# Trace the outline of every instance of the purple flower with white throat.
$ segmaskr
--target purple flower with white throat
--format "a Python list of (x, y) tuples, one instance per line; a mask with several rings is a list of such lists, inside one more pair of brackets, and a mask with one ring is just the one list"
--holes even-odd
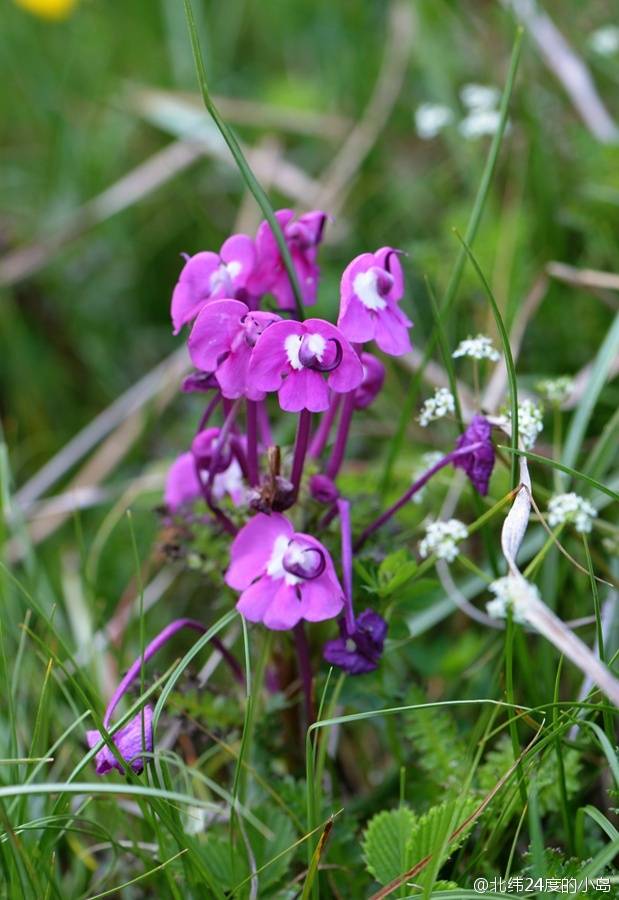
[[(296, 219), (292, 210), (285, 209), (276, 211), (275, 215), (284, 236), (298, 277), (303, 303), (309, 306), (315, 302), (319, 277), (319, 269), (316, 263), (317, 249), (321, 241), (327, 216), (322, 211), (312, 211), (302, 215)], [(295, 309), (295, 300), (288, 275), (273, 232), (268, 222), (263, 221), (258, 228), (255, 244), (257, 253), (257, 264), (248, 285), (249, 292), (258, 297), (267, 292), (274, 295), (281, 309)]]
[(237, 233), (225, 241), (218, 254), (210, 251), (201, 252), (187, 258), (174, 290), (171, 303), (171, 315), (175, 335), (179, 332), (183, 326), (195, 318), (206, 303), (213, 300), (244, 295), (248, 280), (254, 268), (256, 260), (255, 244), (249, 236)]
[(482, 415), (476, 414), (463, 434), (459, 438), (456, 444), (456, 451), (462, 451), (471, 446), (471, 452), (453, 457), (453, 466), (462, 469), (466, 472), (474, 488), (483, 496), (487, 495), (489, 484), (495, 461), (495, 451), (491, 440), (492, 426)]
[(348, 632), (344, 619), (340, 620), (340, 637), (329, 641), (324, 645), (323, 656), (328, 663), (342, 669), (352, 675), (366, 674), (376, 669), (383, 653), (385, 639), (388, 627), (384, 619), (371, 609), (367, 609), (356, 618), (353, 633)]
[[(175, 514), (189, 507), (199, 499), (204, 498), (204, 488), (208, 480), (209, 467), (204, 461), (201, 465), (192, 452), (182, 453), (174, 462), (167, 473), (164, 494), (164, 502), (170, 513)], [(247, 501), (248, 492), (243, 479), (243, 474), (238, 460), (227, 455), (228, 466), (213, 476), (212, 498), (219, 502), (227, 493), (235, 506), (242, 506)]]
[(269, 515), (260, 513), (248, 522), (237, 535), (231, 547), (231, 561), (225, 576), (226, 584), (242, 593), (237, 605), (238, 611), (250, 622), (261, 622), (272, 630), (290, 630), (302, 620), (315, 622), (333, 618), (341, 612), (344, 602), (344, 594), (337, 578), (331, 557), (325, 547), (310, 535), (295, 532), (292, 523), (283, 515), (276, 513)]
[(201, 371), (214, 373), (224, 398), (233, 399), (244, 396), (251, 400), (262, 400), (265, 393), (256, 389), (252, 372), (250, 378), (249, 367), (252, 350), (265, 329), (281, 319), (277, 314), (250, 310), (244, 302), (231, 299), (222, 299), (207, 304), (200, 312), (190, 334), (188, 342), (189, 353), (193, 363)]
[(253, 351), (250, 363), (252, 383), (255, 389), (265, 391), (277, 391), (281, 408), (290, 412), (297, 412), (305, 409), (311, 412), (320, 412), (329, 408), (329, 388), (336, 393), (347, 393), (354, 390), (361, 384), (363, 377), (362, 365), (355, 351), (339, 329), (322, 319), (308, 319), (303, 322), (291, 321), (280, 321), (270, 326), (260, 337)]
[(343, 273), (341, 281), (341, 298), (338, 326), (352, 343), (362, 343), (374, 339), (382, 351), (395, 356), (403, 355), (411, 350), (409, 331), (412, 324), (400, 309), (398, 303), (404, 292), (403, 272), (398, 257), (398, 251), (385, 246), (374, 253), (364, 253), (352, 260)]

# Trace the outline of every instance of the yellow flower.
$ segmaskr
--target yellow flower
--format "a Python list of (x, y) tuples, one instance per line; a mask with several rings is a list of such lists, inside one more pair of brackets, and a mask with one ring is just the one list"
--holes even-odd
[(59, 20), (68, 17), (77, 3), (77, 0), (15, 0), (17, 5), (40, 17), (52, 20)]

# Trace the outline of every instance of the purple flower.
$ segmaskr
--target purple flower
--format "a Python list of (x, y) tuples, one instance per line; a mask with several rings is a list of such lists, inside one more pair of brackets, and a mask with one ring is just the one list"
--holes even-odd
[(454, 459), (453, 463), (454, 467), (463, 469), (480, 495), (485, 496), (488, 492), (489, 481), (493, 470), (495, 459), (495, 453), (491, 438), (492, 426), (482, 415), (475, 415), (466, 430), (458, 439), (455, 450), (461, 450), (471, 445), (479, 445), (469, 454), (465, 454)]
[(396, 357), (411, 351), (409, 328), (413, 325), (397, 305), (404, 292), (403, 274), (396, 249), (385, 247), (373, 253), (364, 253), (352, 260), (343, 273), (341, 281), (341, 299), (338, 326), (352, 343), (362, 343), (374, 339), (381, 350)]
[[(141, 772), (144, 766), (144, 758), (140, 754), (144, 752), (152, 752), (153, 748), (152, 718), (153, 712), (151, 706), (147, 705), (127, 725), (115, 732), (112, 739), (122, 757), (136, 773)], [(115, 769), (124, 774), (124, 769), (108, 746), (104, 745), (95, 758), (97, 775), (103, 775)], [(87, 745), (91, 749), (102, 740), (101, 732), (95, 730), (88, 730), (86, 734)]]
[(336, 501), (340, 495), (339, 491), (332, 479), (323, 474), (313, 474), (309, 480), (309, 487), (310, 493), (313, 499), (320, 503), (326, 504), (330, 505)]
[(321, 543), (309, 535), (295, 532), (293, 526), (287, 518), (277, 512), (270, 515), (259, 513), (244, 526), (234, 540), (231, 549), (231, 561), (225, 576), (226, 584), (242, 592), (236, 608), (251, 622), (261, 622), (273, 631), (290, 629), (303, 619), (314, 622), (326, 620), (337, 616), (343, 608), (344, 598), (330, 555)]
[(291, 321), (280, 321), (271, 326), (262, 334), (253, 351), (250, 364), (253, 385), (256, 389), (264, 391), (278, 391), (281, 408), (292, 413), (305, 409), (314, 412), (325, 411), (329, 405), (329, 388), (337, 393), (347, 393), (358, 387), (363, 377), (363, 369), (360, 360), (349, 342), (337, 328), (330, 323), (320, 319), (308, 319), (303, 322)]
[(195, 366), (205, 372), (214, 372), (223, 396), (231, 400), (244, 395), (253, 400), (264, 399), (264, 393), (255, 389), (253, 374), (249, 378), (249, 366), (251, 353), (259, 337), (267, 327), (280, 320), (279, 315), (272, 313), (250, 311), (246, 304), (238, 300), (225, 299), (211, 302), (202, 308), (191, 331), (188, 342), (189, 354)]
[[(164, 494), (164, 502), (170, 513), (174, 514), (189, 506), (203, 496), (203, 488), (198, 477), (198, 468), (204, 485), (207, 481), (210, 464), (210, 453), (216, 437), (209, 436), (207, 432), (219, 432), (219, 429), (207, 429), (194, 439), (194, 447), (198, 441), (197, 452), (202, 454), (201, 461), (191, 452), (182, 453), (174, 462), (167, 473)], [(229, 495), (235, 506), (241, 506), (247, 501), (247, 491), (239, 463), (225, 448), (222, 457), (227, 463), (226, 467), (214, 476), (212, 494), (214, 500), (219, 501), (225, 494)]]
[[(327, 216), (324, 212), (318, 211), (309, 212), (296, 219), (292, 210), (285, 209), (276, 211), (275, 215), (286, 240), (299, 280), (303, 302), (308, 305), (315, 303), (320, 268), (316, 265), (317, 248), (321, 240)], [(248, 289), (251, 294), (259, 296), (268, 292), (274, 294), (281, 309), (295, 309), (294, 296), (286, 270), (274, 235), (268, 222), (264, 221), (259, 226), (256, 237), (257, 264), (248, 284)]]
[(344, 618), (340, 622), (340, 637), (326, 643), (323, 652), (324, 659), (331, 664), (340, 668), (352, 675), (364, 674), (372, 671), (377, 668), (382, 654), (388, 626), (384, 619), (371, 609), (367, 609), (356, 618), (354, 631), (350, 635), (347, 631)]
[(372, 354), (363, 352), (360, 357), (363, 368), (363, 380), (360, 386), (356, 390), (354, 398), (354, 403), (355, 409), (364, 409), (371, 405), (371, 404), (382, 389), (385, 377), (385, 368), (381, 361)]
[(181, 385), (181, 391), (184, 393), (206, 393), (219, 387), (218, 383), (213, 373), (200, 371), (194, 371), (185, 377)]
[(254, 243), (248, 235), (236, 234), (227, 239), (222, 246), (219, 254), (212, 252), (201, 252), (187, 258), (173, 293), (171, 304), (171, 315), (175, 335), (186, 324), (194, 319), (206, 302), (227, 297), (235, 297), (245, 289), (247, 282), (256, 262), (256, 252)]

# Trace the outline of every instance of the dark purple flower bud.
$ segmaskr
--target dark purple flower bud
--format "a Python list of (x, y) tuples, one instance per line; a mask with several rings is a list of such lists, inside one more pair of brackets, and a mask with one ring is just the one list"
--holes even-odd
[[(193, 440), (191, 450), (198, 465), (201, 470), (210, 470), (212, 466), (217, 445), (220, 433), (220, 429), (216, 428), (208, 428), (198, 433)], [(225, 471), (231, 465), (233, 452), (230, 442), (226, 441), (220, 449), (216, 463), (214, 473), (219, 473)]]
[(310, 493), (313, 499), (320, 503), (327, 504), (332, 504), (339, 498), (339, 491), (331, 478), (323, 474), (315, 474), (309, 478), (309, 487)]
[(459, 438), (456, 444), (456, 450), (461, 450), (472, 445), (479, 445), (469, 454), (465, 454), (453, 460), (454, 467), (463, 469), (480, 495), (485, 496), (488, 492), (489, 481), (493, 470), (495, 459), (495, 453), (491, 438), (492, 426), (482, 415), (475, 415), (466, 430)]
[(298, 352), (298, 359), (301, 366), (321, 372), (330, 372), (337, 368), (342, 360), (343, 351), (341, 342), (333, 338), (327, 339), (326, 343), (322, 341), (317, 342), (314, 335), (304, 335), (301, 339)]
[(354, 632), (350, 635), (346, 629), (345, 621), (340, 619), (340, 637), (326, 643), (323, 652), (324, 659), (329, 663), (342, 669), (352, 675), (366, 674), (376, 669), (381, 658), (388, 626), (384, 619), (371, 609), (367, 609), (356, 618)]
[(291, 575), (307, 580), (312, 580), (318, 578), (324, 573), (326, 566), (325, 554), (320, 548), (313, 546), (305, 546), (300, 542), (293, 539), (289, 543), (287, 548), (282, 558), (282, 568)]
[(363, 380), (361, 384), (355, 392), (354, 399), (354, 404), (356, 409), (360, 409), (367, 408), (374, 400), (382, 388), (385, 377), (385, 368), (381, 361), (376, 357), (369, 353), (363, 352), (360, 357), (363, 369)]
[(181, 391), (187, 393), (202, 392), (204, 393), (214, 389), (218, 389), (219, 385), (213, 373), (196, 371), (185, 377), (181, 386)]
[[(112, 739), (120, 754), (127, 764), (137, 773), (142, 771), (144, 764), (144, 759), (140, 754), (145, 751), (152, 752), (153, 746), (152, 715), (153, 709), (148, 705), (143, 708), (143, 713), (138, 713), (129, 723), (114, 734)], [(105, 744), (95, 757), (97, 775), (103, 775), (115, 768), (122, 773), (124, 769), (109, 747)], [(101, 740), (101, 733), (96, 730), (91, 730), (86, 733), (88, 747), (92, 750)]]

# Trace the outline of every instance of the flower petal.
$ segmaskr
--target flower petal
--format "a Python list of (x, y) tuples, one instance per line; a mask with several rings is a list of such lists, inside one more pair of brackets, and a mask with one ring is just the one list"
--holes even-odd
[(230, 550), (231, 561), (225, 576), (225, 582), (232, 588), (243, 590), (263, 574), (271, 556), (276, 539), (282, 535), (292, 537), (293, 527), (287, 518), (277, 512), (270, 515), (259, 513), (246, 524), (235, 537)]
[(221, 356), (230, 350), (234, 339), (242, 329), (241, 319), (249, 312), (248, 307), (242, 302), (230, 298), (209, 302), (200, 312), (193, 327), (188, 340), (189, 354), (194, 365), (203, 371), (212, 372), (216, 370)]

